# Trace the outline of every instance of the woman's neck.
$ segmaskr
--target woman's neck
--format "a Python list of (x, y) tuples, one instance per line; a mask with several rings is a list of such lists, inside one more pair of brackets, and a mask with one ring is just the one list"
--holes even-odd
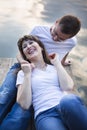
[(43, 70), (45, 70), (47, 65), (46, 63), (42, 64), (38, 64), (34, 66), (36, 66), (36, 68)]
[(32, 62), (34, 63), (36, 69), (37, 68), (43, 70), (45, 70), (47, 65), (43, 60), (40, 60)]

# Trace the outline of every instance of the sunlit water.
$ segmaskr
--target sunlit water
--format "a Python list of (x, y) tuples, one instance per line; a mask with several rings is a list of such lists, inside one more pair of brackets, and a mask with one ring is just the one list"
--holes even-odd
[(81, 30), (77, 36), (78, 41), (78, 45), (72, 50), (69, 57), (72, 61), (73, 70), (72, 71), (78, 87), (83, 87), (86, 92), (87, 90), (87, 89), (85, 89), (87, 85), (87, 0), (72, 0), (74, 1), (68, 0), (24, 0), (0, 0), (0, 57), (15, 57), (17, 53), (17, 40), (22, 36), (29, 33), (35, 25), (46, 25), (51, 26), (56, 19), (66, 14), (72, 14), (77, 16), (81, 19), (82, 25), (82, 26)]

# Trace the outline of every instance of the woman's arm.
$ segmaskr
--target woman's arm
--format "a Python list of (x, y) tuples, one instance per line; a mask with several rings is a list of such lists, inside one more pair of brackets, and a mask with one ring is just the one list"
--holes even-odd
[(24, 73), (24, 77), (23, 84), (22, 85), (18, 85), (17, 99), (17, 101), (21, 106), (23, 109), (28, 109), (30, 106), (32, 102), (32, 98), (31, 85), (31, 65), (28, 63), (26, 62), (22, 64), (21, 67)]
[(55, 53), (50, 56), (51, 60), (51, 63), (54, 64), (55, 68), (56, 66), (57, 71), (60, 84), (60, 87), (63, 88), (61, 89), (65, 91), (68, 90), (72, 90), (74, 86), (74, 83), (72, 79), (64, 68), (59, 60), (58, 55), (59, 54), (55, 54)]

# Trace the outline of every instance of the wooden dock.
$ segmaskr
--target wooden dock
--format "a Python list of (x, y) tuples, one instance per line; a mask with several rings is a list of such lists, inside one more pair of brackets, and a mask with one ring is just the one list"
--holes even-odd
[[(9, 70), (10, 67), (16, 62), (18, 61), (14, 58), (0, 58), (0, 86), (5, 78), (6, 74)], [(72, 71), (73, 67), (71, 66), (73, 65), (66, 67), (65, 68), (69, 74), (70, 74), (74, 81), (76, 87), (76, 81), (74, 79)], [(32, 119), (30, 122), (31, 122), (31, 126), (29, 126), (28, 130), (35, 130)], [(77, 88), (75, 88), (74, 93), (78, 94), (80, 97), (80, 95), (77, 90)], [(86, 99), (86, 103), (87, 105), (87, 101)]]
[(13, 62), (16, 62), (16, 59), (14, 58), (0, 58), (0, 83), (1, 85), (3, 81), (6, 75), (6, 74), (11, 66), (15, 63)]

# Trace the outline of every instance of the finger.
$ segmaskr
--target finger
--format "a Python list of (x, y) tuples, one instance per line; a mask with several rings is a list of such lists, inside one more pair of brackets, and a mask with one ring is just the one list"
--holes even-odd
[(48, 56), (52, 59), (54, 59), (56, 54), (54, 53), (52, 54), (51, 54)]
[(21, 64), (29, 64), (29, 62), (28, 62), (24, 60), (24, 61), (21, 62)]
[(32, 70), (33, 68), (34, 70), (35, 66), (32, 62), (31, 64)]
[(62, 64), (65, 66), (69, 66), (73, 63), (70, 61), (66, 61)]

